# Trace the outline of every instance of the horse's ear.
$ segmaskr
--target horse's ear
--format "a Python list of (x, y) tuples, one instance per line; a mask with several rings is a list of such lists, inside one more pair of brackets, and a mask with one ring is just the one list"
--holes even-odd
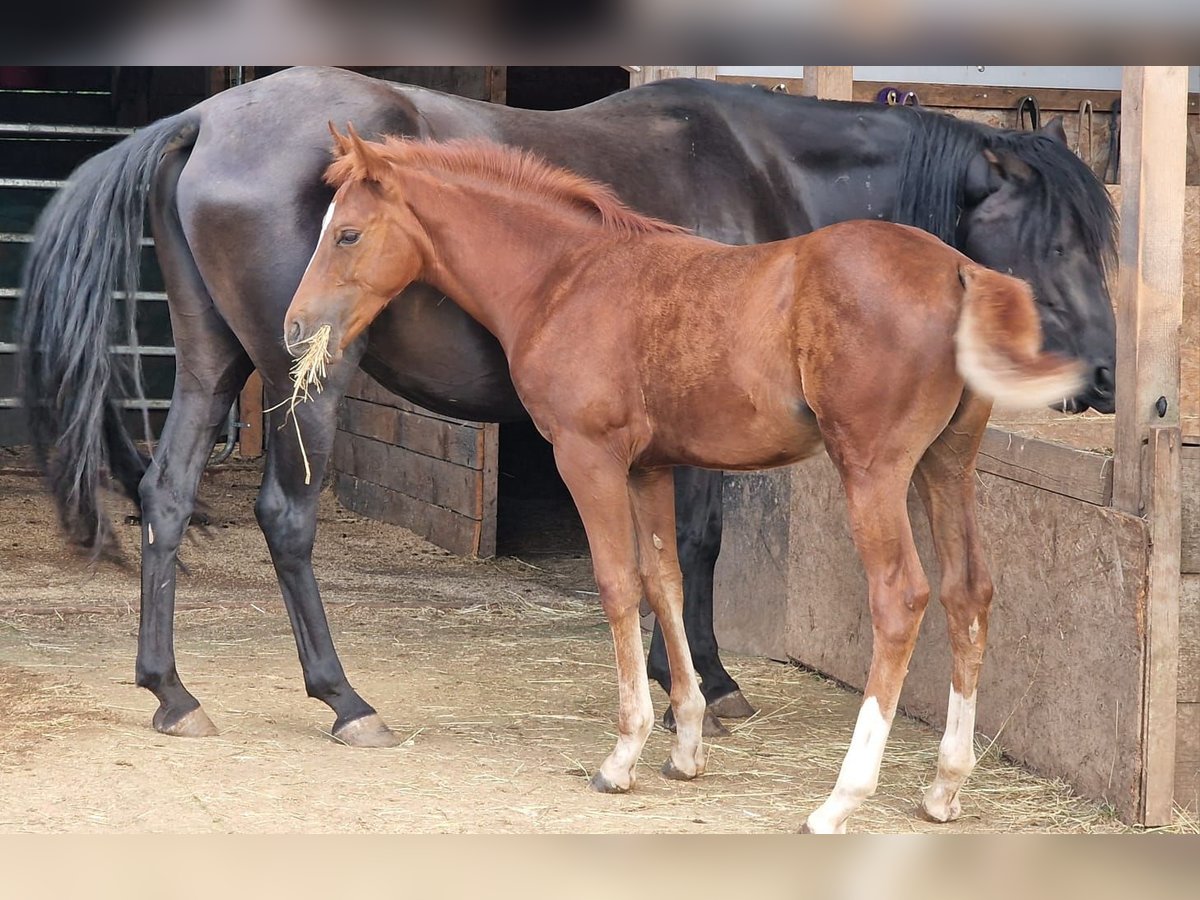
[(1026, 163), (1009, 153), (1005, 152), (997, 153), (985, 148), (968, 163), (964, 184), (964, 196), (967, 202), (972, 205), (979, 202), (996, 191), (1006, 182), (1024, 182), (1032, 178), (1033, 171)]
[(354, 157), (362, 179), (370, 181), (381, 181), (387, 174), (391, 165), (382, 152), (382, 145), (372, 142), (364, 141), (351, 123), (348, 123), (348, 135), (346, 139), (349, 145), (349, 151)]
[(1062, 116), (1056, 116), (1036, 131), (1051, 138), (1064, 146), (1068, 146), (1068, 141), (1065, 129), (1064, 120)]
[(351, 151), (351, 143), (349, 138), (339, 132), (331, 119), (328, 123), (328, 128), (334, 141), (334, 158), (337, 159), (342, 157)]

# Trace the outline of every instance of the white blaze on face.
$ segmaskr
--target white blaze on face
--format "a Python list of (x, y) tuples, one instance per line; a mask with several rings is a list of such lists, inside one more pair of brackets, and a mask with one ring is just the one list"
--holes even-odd
[(817, 833), (844, 833), (846, 820), (876, 789), (881, 762), (891, 723), (882, 713), (875, 697), (867, 697), (860, 709), (849, 749), (843, 763), (834, 789), (829, 798), (807, 820), (808, 830)]
[(335, 207), (335, 203), (331, 202), (323, 218), (320, 232), (316, 246), (311, 257), (306, 267), (305, 274), (307, 274), (309, 268), (311, 268), (312, 263), (323, 240), (329, 225), (334, 215)]

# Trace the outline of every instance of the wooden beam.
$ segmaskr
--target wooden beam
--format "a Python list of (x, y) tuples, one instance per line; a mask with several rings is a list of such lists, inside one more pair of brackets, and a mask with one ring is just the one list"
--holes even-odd
[(853, 66), (805, 66), (802, 88), (804, 94), (822, 99), (844, 100), (848, 101), (853, 99)]
[(1112, 459), (1106, 454), (1093, 452), (1034, 438), (1023, 437), (996, 427), (989, 427), (985, 433), (976, 465), (978, 470), (1096, 505), (1106, 506), (1111, 502), (1112, 486)]
[(630, 87), (634, 87), (654, 81), (672, 78), (683, 77), (716, 79), (717, 73), (717, 66), (626, 66), (630, 73)]
[(1148, 498), (1143, 494), (1142, 451), (1152, 427), (1180, 425), (1180, 333), (1182, 325), (1182, 273), (1186, 130), (1187, 66), (1125, 66), (1123, 82), (1121, 153), (1122, 204), (1117, 289), (1117, 406), (1114, 451), (1114, 506), (1133, 515), (1142, 515)]
[(1141, 820), (1144, 825), (1169, 825), (1174, 820), (1174, 783), (1176, 768), (1176, 731), (1180, 648), (1179, 611), (1181, 589), (1180, 476), (1181, 437), (1178, 425), (1152, 428), (1148, 456), (1150, 474), (1148, 488), (1151, 550), (1147, 579), (1143, 720), (1143, 756)]

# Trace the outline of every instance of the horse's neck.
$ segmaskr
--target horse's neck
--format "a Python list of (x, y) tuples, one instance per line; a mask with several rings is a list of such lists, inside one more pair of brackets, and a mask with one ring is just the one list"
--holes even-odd
[(789, 98), (765, 97), (762, 105), (744, 112), (758, 121), (743, 132), (743, 140), (763, 146), (758, 155), (783, 168), (771, 178), (781, 180), (795, 211), (791, 225), (792, 233), (857, 218), (891, 220), (895, 217), (901, 164), (915, 117), (887, 109), (829, 103), (791, 103)]
[(404, 193), (413, 212), (429, 236), (434, 254), (419, 277), (443, 292), (496, 337), (507, 352), (530, 316), (535, 315), (544, 298), (542, 288), (566, 255), (574, 252), (604, 233), (567, 210), (559, 212), (538, 199), (497, 197), (499, 191), (464, 179), (451, 179), (448, 189), (423, 172), (405, 175)]

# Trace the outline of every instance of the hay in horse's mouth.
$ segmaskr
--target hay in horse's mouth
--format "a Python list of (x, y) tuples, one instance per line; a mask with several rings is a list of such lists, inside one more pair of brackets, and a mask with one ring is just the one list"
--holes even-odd
[(294, 345), (305, 348), (303, 353), (296, 359), (290, 371), (293, 388), (291, 396), (271, 409), (287, 404), (288, 410), (284, 423), (289, 415), (294, 422), (305, 470), (305, 485), (311, 484), (311, 470), (304, 445), (298, 420), (295, 415), (296, 405), (311, 399), (311, 389), (319, 393), (322, 389), (322, 383), (327, 373), (327, 364), (331, 357), (329, 350), (331, 326), (327, 324), (321, 326), (310, 336)]

